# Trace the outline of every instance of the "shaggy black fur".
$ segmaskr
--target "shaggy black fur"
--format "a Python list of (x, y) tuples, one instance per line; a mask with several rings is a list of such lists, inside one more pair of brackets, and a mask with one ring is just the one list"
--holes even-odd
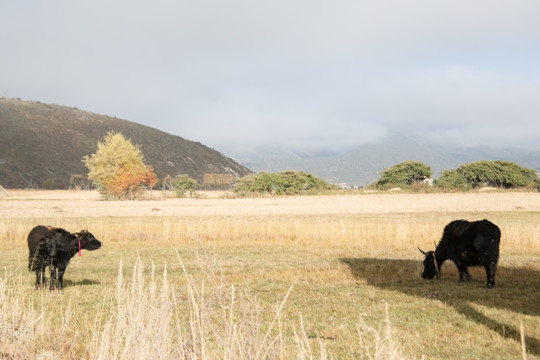
[(44, 285), (45, 275), (45, 269), (48, 265), (50, 269), (50, 290), (54, 290), (54, 285), (56, 277), (56, 270), (58, 270), (58, 288), (60, 291), (63, 287), (62, 281), (65, 270), (70, 260), (79, 250), (79, 242), (81, 249), (91, 250), (95, 250), (101, 247), (102, 243), (86, 230), (73, 234), (63, 229), (49, 226), (38, 225), (31, 230), (28, 236), (29, 260), (28, 270), (36, 272), (36, 289)]
[(459, 274), (459, 281), (469, 280), (471, 276), (468, 271), (468, 266), (484, 266), (486, 272), (487, 284), (487, 288), (492, 288), (495, 284), (495, 275), (499, 254), (499, 248), (501, 233), (500, 229), (494, 224), (489, 221), (485, 220), (471, 222), (464, 220), (454, 220), (445, 227), (442, 238), (434, 251), (430, 251), (426, 252), (419, 249), (425, 256), (422, 277), (426, 279), (431, 279), (436, 276), (440, 279), (440, 269), (443, 263), (447, 260), (453, 261), (457, 267)]

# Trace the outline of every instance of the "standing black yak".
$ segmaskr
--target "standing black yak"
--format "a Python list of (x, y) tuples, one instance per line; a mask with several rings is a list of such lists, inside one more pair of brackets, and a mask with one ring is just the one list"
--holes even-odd
[(449, 223), (444, 229), (442, 238), (434, 251), (425, 252), (418, 248), (425, 256), (422, 277), (425, 279), (431, 279), (436, 276), (440, 279), (440, 269), (444, 261), (449, 260), (453, 261), (457, 267), (459, 274), (459, 281), (469, 280), (471, 278), (467, 268), (469, 266), (484, 266), (486, 271), (487, 283), (487, 288), (492, 288), (495, 284), (495, 275), (499, 254), (499, 247), (501, 232), (497, 226), (489, 221), (485, 220), (471, 222), (464, 220), (456, 220)]
[(95, 250), (101, 247), (102, 243), (86, 230), (73, 234), (63, 229), (49, 226), (38, 225), (31, 230), (28, 236), (29, 260), (29, 271), (36, 271), (36, 289), (44, 283), (45, 269), (48, 265), (50, 268), (50, 290), (54, 290), (54, 284), (56, 277), (56, 270), (58, 269), (58, 288), (60, 291), (63, 287), (62, 281), (65, 270), (70, 260), (76, 253), (80, 253), (81, 249), (91, 250)]

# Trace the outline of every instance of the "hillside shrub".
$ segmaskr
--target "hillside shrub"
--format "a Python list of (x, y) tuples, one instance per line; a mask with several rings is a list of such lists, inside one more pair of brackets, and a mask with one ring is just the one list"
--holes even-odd
[(538, 176), (534, 170), (522, 167), (513, 162), (496, 160), (498, 161), (481, 161), (465, 164), (456, 169), (442, 171), (440, 178), (435, 181), (435, 185), (444, 188), (465, 190), (482, 186), (490, 186), (508, 189), (509, 188), (516, 188), (528, 186), (535, 186), (538, 182)]
[(384, 170), (381, 174), (381, 178), (376, 183), (376, 187), (399, 186), (406, 186), (421, 182), (426, 179), (431, 177), (432, 174), (431, 167), (424, 164), (424, 163), (416, 161), (405, 161)]
[(138, 197), (141, 191), (147, 186), (152, 187), (157, 183), (157, 178), (151, 166), (145, 165), (143, 155), (138, 146), (133, 145), (130, 139), (126, 139), (122, 133), (108, 132), (103, 141), (98, 143), (98, 149), (96, 153), (89, 156), (84, 156), (83, 161), (89, 170), (88, 177), (95, 185), (102, 194), (108, 199), (132, 199)]
[(238, 180), (233, 189), (238, 194), (243, 196), (257, 194), (286, 195), (316, 194), (326, 190), (336, 189), (336, 187), (309, 173), (292, 171), (285, 171), (278, 173), (272, 173), (262, 172), (258, 174), (250, 175), (242, 178)]

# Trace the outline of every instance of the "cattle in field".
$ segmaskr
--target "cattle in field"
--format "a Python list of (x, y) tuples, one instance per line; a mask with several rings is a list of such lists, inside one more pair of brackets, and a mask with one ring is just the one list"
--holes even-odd
[(495, 284), (495, 275), (499, 254), (499, 247), (501, 232), (497, 226), (486, 219), (478, 221), (470, 222), (466, 220), (455, 220), (449, 223), (444, 229), (442, 237), (435, 250), (426, 252), (418, 248), (424, 256), (422, 277), (425, 279), (431, 279), (436, 276), (440, 280), (440, 270), (442, 265), (446, 260), (450, 260), (454, 262), (459, 272), (459, 281), (470, 280), (471, 277), (468, 271), (468, 266), (482, 266), (485, 268), (487, 280), (487, 287), (492, 288)]
[(83, 230), (81, 232), (73, 234), (63, 229), (49, 226), (38, 225), (31, 230), (28, 236), (29, 259), (29, 263), (28, 267), (30, 271), (36, 272), (36, 289), (44, 285), (45, 269), (48, 265), (50, 270), (50, 284), (49, 289), (54, 290), (57, 269), (58, 271), (58, 290), (63, 289), (63, 276), (70, 259), (77, 253), (81, 256), (81, 249), (91, 250), (95, 250), (101, 247), (102, 243), (93, 236), (90, 232)]

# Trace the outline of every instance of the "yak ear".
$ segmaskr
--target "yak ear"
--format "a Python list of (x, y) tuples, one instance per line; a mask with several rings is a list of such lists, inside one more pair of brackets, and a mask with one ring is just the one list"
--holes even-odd
[(427, 256), (427, 253), (426, 252), (422, 250), (417, 246), (417, 247), (420, 252), (426, 256)]

